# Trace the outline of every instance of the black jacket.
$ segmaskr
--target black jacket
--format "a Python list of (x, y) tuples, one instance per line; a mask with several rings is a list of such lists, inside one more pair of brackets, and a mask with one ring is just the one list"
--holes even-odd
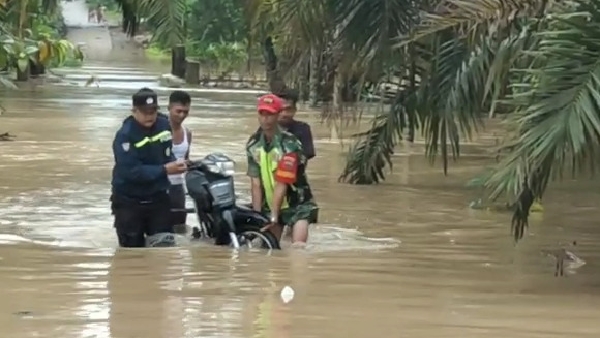
[(115, 160), (112, 178), (112, 191), (114, 196), (122, 197), (139, 201), (151, 201), (155, 195), (168, 191), (170, 184), (164, 165), (175, 160), (172, 151), (172, 136), (168, 120), (160, 114), (152, 128), (145, 128), (138, 123), (131, 116), (125, 119), (121, 127), (116, 133), (113, 143), (113, 152)]

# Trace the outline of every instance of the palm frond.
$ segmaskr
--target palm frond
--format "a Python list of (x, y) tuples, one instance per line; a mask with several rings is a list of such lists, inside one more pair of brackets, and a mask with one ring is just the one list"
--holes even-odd
[(393, 38), (408, 33), (418, 21), (419, 7), (421, 1), (403, 0), (348, 0), (346, 1), (336, 1), (334, 7), (335, 19), (340, 25), (339, 35), (347, 45), (357, 47), (355, 65), (363, 65), (375, 59), (389, 59), (392, 52)]
[(525, 24), (520, 27), (516, 27), (516, 32), (510, 34), (502, 40), (498, 41), (493, 51), (494, 56), (490, 65), (487, 79), (485, 85), (485, 98), (490, 98), (489, 113), (489, 118), (493, 117), (499, 102), (498, 99), (504, 97), (507, 93), (512, 68), (527, 68), (531, 62), (531, 58), (525, 55), (521, 51), (534, 49), (540, 39), (534, 36), (534, 32), (538, 27), (537, 23), (532, 24)]
[(296, 0), (280, 0), (278, 3), (278, 9), (280, 16), (277, 26), (284, 28), (282, 34), (290, 37), (292, 42), (296, 45), (301, 44), (306, 47), (323, 45), (327, 39), (327, 30), (331, 28), (334, 23), (331, 17), (331, 14), (327, 7), (327, 2), (316, 0), (294, 1)]
[(402, 98), (398, 97), (392, 107), (385, 113), (378, 114), (373, 120), (371, 128), (368, 131), (353, 135), (360, 140), (351, 147), (348, 157), (348, 160), (344, 170), (339, 178), (340, 181), (347, 182), (354, 184), (369, 184), (378, 183), (385, 178), (384, 168), (387, 166), (392, 167), (392, 162), (391, 157), (397, 144), (402, 138), (401, 133), (407, 124), (405, 120), (405, 111)]
[(154, 27), (154, 31), (153, 40), (159, 41), (166, 46), (173, 47), (177, 44), (182, 43), (186, 35), (186, 27), (185, 23), (187, 10), (187, 5), (186, 0), (139, 0), (139, 11), (144, 14), (146, 18)]
[[(492, 57), (491, 49), (484, 42), (479, 45), (471, 46), (466, 39), (455, 39), (450, 30), (438, 35), (427, 45), (421, 44), (413, 51), (419, 54), (419, 60), (413, 59), (413, 63), (400, 88), (396, 103), (391, 110), (406, 117), (411, 123), (399, 123), (399, 118), (391, 112), (387, 117), (397, 119), (390, 122), (401, 131), (409, 127), (420, 130), (426, 142), (426, 154), (432, 163), (441, 154), (444, 173), (447, 174), (450, 157), (456, 159), (460, 154), (460, 137), (469, 138), (481, 125), (481, 114), (484, 106), (485, 86)], [(393, 130), (381, 127), (385, 123), (376, 120), (371, 130), (360, 136), (372, 135), (371, 137), (361, 141), (352, 149), (347, 166), (342, 174), (341, 178), (350, 182), (377, 182), (384, 177), (380, 173), (389, 161), (384, 161), (393, 151), (393, 146), (400, 136), (389, 132), (380, 135), (379, 130)], [(377, 146), (373, 145), (375, 139), (380, 140)], [(362, 161), (372, 161), (367, 164)]]
[(513, 124), (519, 127), (519, 137), (511, 147), (510, 154), (503, 159), (495, 172), (485, 184), (493, 199), (505, 194), (510, 198), (516, 197), (517, 210), (513, 217), (513, 232), (516, 241), (521, 238), (528, 223), (529, 210), (534, 200), (542, 197), (549, 180), (560, 176), (565, 167), (570, 166), (575, 175), (586, 169), (594, 172), (598, 166), (600, 143), (600, 1), (583, 1), (576, 13), (552, 15), (548, 29), (536, 34), (541, 39), (538, 50), (524, 52), (539, 61), (528, 69), (512, 69), (524, 81), (510, 85), (513, 91), (506, 103), (514, 107), (515, 112), (511, 118)]
[(430, 76), (427, 90), (421, 100), (422, 104), (428, 103), (430, 108), (426, 111), (421, 111), (423, 123), (421, 127), (427, 144), (426, 153), (432, 162), (441, 151), (444, 174), (447, 174), (450, 155), (447, 151), (449, 147), (454, 160), (460, 155), (460, 136), (470, 138), (481, 124), (481, 112), (483, 107), (484, 87), (489, 66), (490, 54), (484, 43), (472, 51), (466, 40), (451, 39), (436, 44), (432, 60), (433, 69)]
[(409, 35), (400, 35), (395, 48), (399, 48), (414, 40), (419, 40), (427, 36), (450, 29), (454, 30), (464, 36), (476, 38), (483, 33), (493, 33), (511, 24), (516, 19), (533, 17), (544, 13), (554, 6), (558, 6), (557, 2), (552, 0), (523, 0), (519, 1), (511, 0), (443, 0), (430, 12), (423, 13), (420, 25)]

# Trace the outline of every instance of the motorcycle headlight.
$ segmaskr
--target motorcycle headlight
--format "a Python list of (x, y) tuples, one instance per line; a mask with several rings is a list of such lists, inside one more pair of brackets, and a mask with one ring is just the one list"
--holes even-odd
[(224, 161), (222, 162), (218, 162), (217, 165), (219, 168), (221, 172), (221, 174), (228, 176), (233, 176), (235, 172), (235, 162), (231, 161)]
[(219, 174), (221, 173), (221, 169), (219, 165), (211, 163), (209, 164), (205, 164), (206, 167), (209, 172), (211, 172), (215, 174)]

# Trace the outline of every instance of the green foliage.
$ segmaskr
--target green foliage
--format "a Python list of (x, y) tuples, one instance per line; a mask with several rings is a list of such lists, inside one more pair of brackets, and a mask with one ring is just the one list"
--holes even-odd
[(139, 11), (143, 13), (147, 21), (147, 26), (151, 28), (153, 36), (153, 41), (158, 43), (166, 47), (171, 48), (180, 43), (184, 43), (186, 36), (186, 24), (188, 8), (186, 0), (138, 0)]
[(600, 20), (600, 0), (549, 1), (545, 0), (417, 0), (202, 0), (117, 0), (123, 5), (125, 18), (147, 17), (157, 45), (170, 48), (176, 43), (186, 43), (189, 53), (228, 72), (264, 38), (271, 37), (287, 63), (297, 70), (304, 70), (311, 50), (318, 51), (318, 61), (332, 77), (345, 81), (358, 78), (358, 87), (367, 84), (375, 88), (391, 82), (396, 88), (390, 110), (376, 116), (370, 129), (356, 136), (358, 141), (351, 150), (341, 180), (357, 184), (380, 183), (391, 164), (391, 156), (405, 132), (421, 134), (426, 142), (426, 154), (432, 163), (440, 156), (443, 170), (447, 174), (450, 160), (460, 157), (461, 140), (468, 139), (480, 129), (485, 115), (492, 116), (498, 111), (506, 113), (506, 139), (500, 150), (499, 165), (480, 179), (489, 200), (506, 199), (514, 209), (512, 226), (515, 240), (520, 239), (528, 223), (528, 214), (535, 200), (541, 198), (551, 179), (560, 178), (564, 170), (569, 169), (574, 175), (586, 171), (595, 172), (600, 164)]
[[(140, 12), (148, 19), (143, 23), (152, 35), (152, 41), (145, 53), (152, 59), (163, 59), (170, 58), (170, 48), (178, 43), (184, 43), (186, 47), (186, 55), (197, 60), (222, 74), (226, 74), (242, 67), (247, 63), (249, 51), (254, 50), (248, 47), (248, 39), (249, 33), (243, 13), (243, 5), (242, 0), (203, 0), (171, 1), (168, 6), (160, 0), (140, 1)], [(153, 11), (158, 12), (158, 8), (163, 8), (159, 14), (152, 15)], [(180, 25), (174, 32), (172, 28), (176, 25)]]
[[(197, 60), (202, 64), (219, 73), (225, 75), (240, 69), (246, 65), (248, 58), (247, 49), (245, 44), (235, 42), (231, 43), (227, 42), (211, 43), (204, 44), (200, 42), (187, 40), (186, 45), (186, 56)], [(158, 43), (151, 43), (145, 53), (149, 58), (157, 60), (170, 60), (171, 54), (171, 50), (160, 46)]]
[(187, 18), (188, 36), (190, 40), (205, 44), (226, 42), (231, 43), (244, 41), (248, 36), (248, 27), (243, 16), (243, 0), (192, 0), (188, 2), (189, 6), (189, 10)]
[[(499, 150), (499, 164), (474, 182), (485, 189), (485, 199), (494, 202), (501, 197), (514, 207), (512, 229), (515, 240), (520, 240), (527, 226), (529, 214), (536, 200), (541, 199), (550, 181), (561, 177), (567, 169), (574, 175), (596, 171), (600, 163), (600, 30), (600, 0), (580, 0), (567, 2), (488, 0), (443, 0), (427, 13), (409, 37), (401, 37), (393, 49), (401, 51), (404, 57), (399, 59), (401, 79), (394, 106), (388, 114), (378, 116), (372, 128), (359, 136), (359, 141), (352, 150), (342, 178), (354, 183), (374, 183), (383, 179), (383, 168), (391, 165), (389, 157), (400, 138), (400, 130), (420, 131), (425, 138), (427, 153), (432, 160), (440, 152), (446, 172), (448, 157), (458, 157), (460, 140), (477, 131), (485, 111), (492, 115), (499, 107), (511, 113), (505, 117), (506, 138)], [(412, 127), (402, 119), (412, 117), (415, 122)]]
[(171, 50), (160, 46), (156, 43), (151, 43), (145, 51), (145, 55), (149, 58), (155, 60), (170, 60), (171, 58)]
[(45, 14), (39, 13), (33, 13), (29, 15), (32, 19), (31, 28), (31, 34), (33, 38), (49, 37), (53, 39), (65, 38), (67, 31), (61, 11), (57, 11), (54, 13), (49, 13)]
[(245, 44), (235, 42), (231, 43), (228, 42), (212, 43), (205, 45), (200, 42), (190, 41), (186, 45), (187, 56), (195, 58), (206, 65), (210, 66), (217, 70), (219, 73), (228, 74), (235, 70), (239, 69), (247, 63), (247, 56)]
[[(9, 73), (13, 70), (26, 71), (30, 62), (43, 64), (47, 66), (55, 64), (59, 65), (64, 63), (67, 58), (82, 59), (82, 53), (69, 42), (61, 39), (64, 34), (64, 24), (58, 6), (58, 1), (52, 0), (29, 1), (23, 0), (8, 0), (4, 7), (0, 7), (0, 67)], [(1, 83), (8, 84), (7, 80)]]
[(59, 67), (57, 66), (72, 68), (79, 68), (83, 66), (83, 59), (72, 57), (71, 56), (67, 58), (62, 65), (52, 65), (57, 67)]
[(115, 0), (115, 2), (122, 12), (122, 18), (123, 30), (131, 36), (137, 35), (140, 23), (143, 19), (146, 26), (152, 31), (153, 37), (153, 41), (158, 43), (162, 46), (170, 48), (185, 41), (187, 30), (188, 0)]

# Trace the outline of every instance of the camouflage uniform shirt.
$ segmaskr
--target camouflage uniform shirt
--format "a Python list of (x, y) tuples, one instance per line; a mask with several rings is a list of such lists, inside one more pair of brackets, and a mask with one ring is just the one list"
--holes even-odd
[[(293, 223), (296, 218), (303, 219), (308, 218), (308, 214), (314, 214), (317, 208), (313, 200), (312, 192), (310, 188), (305, 170), (307, 161), (303, 151), (302, 145), (296, 136), (280, 129), (274, 136), (272, 141), (268, 144), (261, 130), (255, 133), (249, 138), (246, 148), (248, 166), (247, 175), (254, 178), (261, 178), (260, 160), (261, 148), (266, 152), (274, 150), (274, 160), (278, 161), (283, 155), (291, 153), (296, 153), (299, 160), (296, 183), (288, 186), (286, 198), (290, 208), (297, 214), (296, 217), (284, 217), (289, 219), (287, 223)], [(269, 211), (265, 198), (264, 187), (263, 190), (263, 211)], [(315, 215), (309, 221), (313, 222), (317, 220)]]

